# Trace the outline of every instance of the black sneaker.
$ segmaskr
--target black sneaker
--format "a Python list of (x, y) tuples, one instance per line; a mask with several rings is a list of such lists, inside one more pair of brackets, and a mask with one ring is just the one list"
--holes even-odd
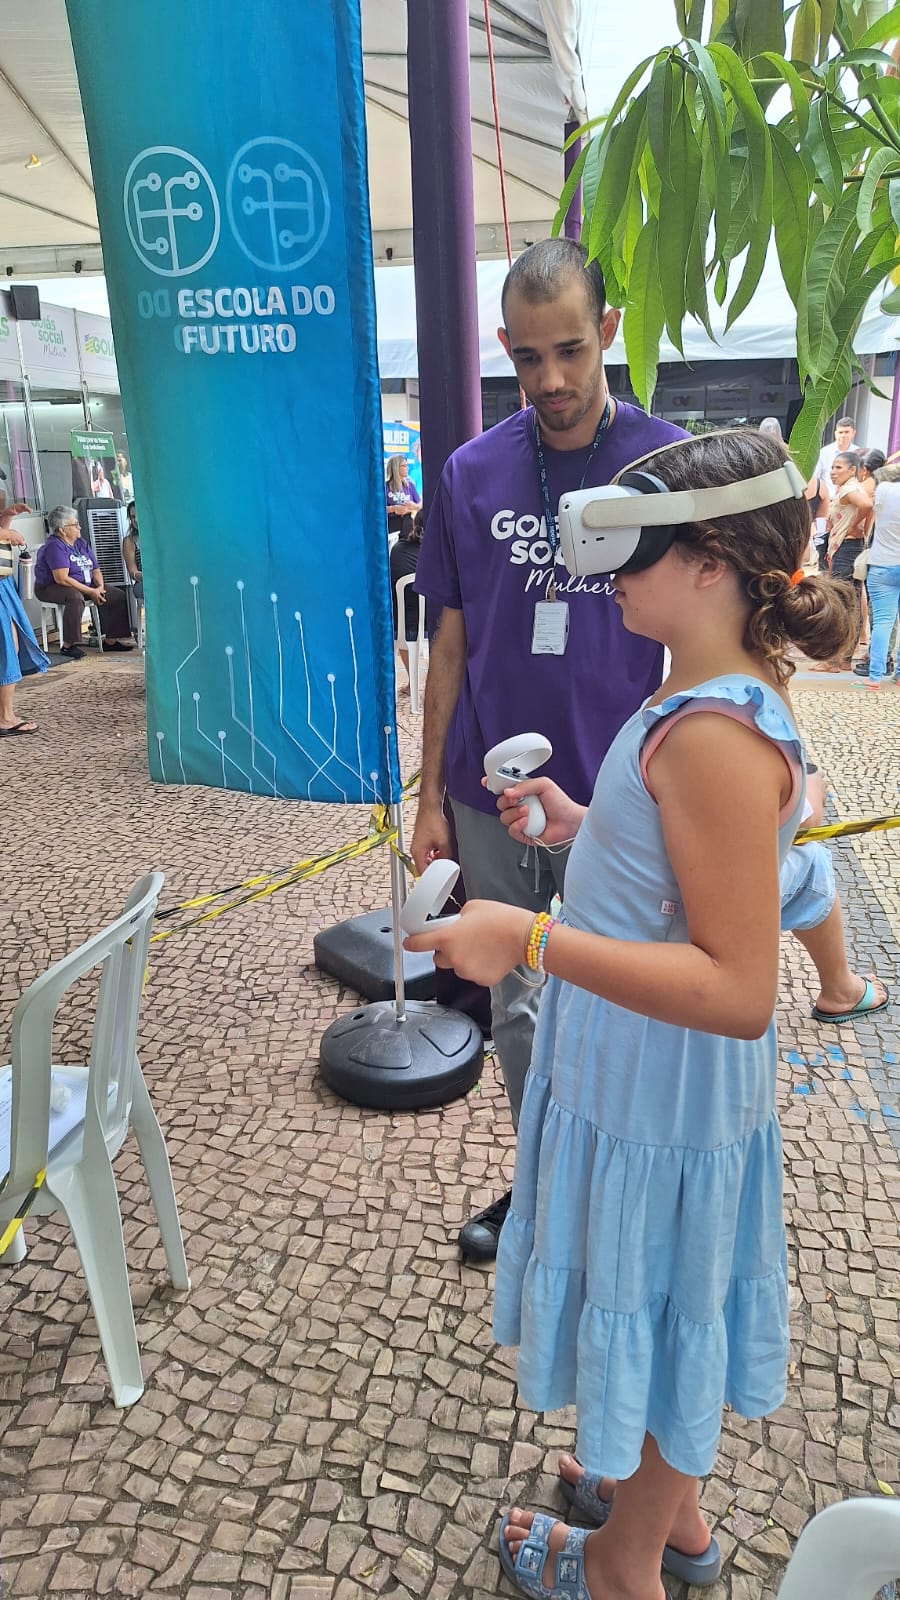
[(58, 653), (64, 657), (71, 660), (79, 660), (84, 658), (86, 652), (77, 646), (62, 646)]
[(496, 1258), (499, 1236), (511, 1204), (512, 1191), (509, 1191), (489, 1206), (469, 1219), (460, 1232), (459, 1243), (462, 1254), (475, 1260), (490, 1261)]
[[(854, 674), (862, 677), (868, 677), (870, 670), (870, 657), (868, 656), (853, 665), (853, 670)], [(893, 655), (888, 654), (886, 664), (886, 674), (890, 675), (894, 670), (895, 663)]]

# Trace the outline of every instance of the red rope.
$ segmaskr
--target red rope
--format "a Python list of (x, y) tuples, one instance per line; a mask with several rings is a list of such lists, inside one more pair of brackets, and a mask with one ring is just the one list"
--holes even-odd
[(511, 241), (506, 193), (505, 176), (502, 148), (495, 66), (489, 7), (489, 0), (484, 0), (484, 16), (491, 84), (493, 110), (501, 200), (508, 265), (512, 265)]

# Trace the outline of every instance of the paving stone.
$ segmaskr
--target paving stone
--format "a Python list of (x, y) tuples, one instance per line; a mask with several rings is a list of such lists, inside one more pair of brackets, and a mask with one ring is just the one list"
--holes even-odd
[[(115, 1164), (147, 1388), (128, 1412), (113, 1408), (74, 1246), (60, 1217), (34, 1219), (25, 1262), (0, 1276), (0, 1558), (8, 1591), (22, 1600), (48, 1595), (141, 1595), (166, 1600), (480, 1600), (511, 1590), (498, 1573), (493, 1531), (508, 1498), (557, 1507), (556, 1454), (574, 1445), (573, 1408), (536, 1419), (517, 1403), (512, 1352), (497, 1352), (490, 1337), (492, 1271), (459, 1263), (454, 1236), (466, 1216), (509, 1185), (515, 1144), (500, 1076), (492, 1060), (469, 1100), (423, 1114), (378, 1114), (335, 1101), (316, 1073), (320, 1033), (358, 1000), (313, 968), (314, 931), (388, 901), (387, 861), (380, 851), (153, 946), (140, 1026), (141, 1063), (167, 1138), (193, 1280), (189, 1296), (172, 1296), (137, 1148), (128, 1140)], [(789, 1549), (815, 1510), (848, 1494), (877, 1493), (878, 1480), (900, 1491), (900, 1042), (896, 1005), (856, 1025), (817, 1029), (809, 1016), (813, 971), (796, 940), (783, 940), (777, 1101), (784, 1128), (793, 1361), (786, 1402), (771, 1419), (749, 1423), (726, 1413), (719, 1458), (703, 1493), (727, 1562), (707, 1600), (773, 1600)], [(3, 903), (8, 956), (0, 978), (0, 1060), (8, 1059), (8, 1025), (20, 988), (98, 926), (144, 868), (159, 861), (166, 873), (165, 907), (365, 834), (366, 807), (286, 806), (259, 796), (148, 784), (140, 662), (88, 659), (78, 667), (79, 719), (67, 714), (74, 678), (61, 671), (22, 686), (22, 704), (67, 738), (41, 748), (41, 782), (104, 841), (95, 872), (64, 878), (26, 829)], [(834, 818), (895, 809), (898, 700), (797, 677), (791, 690), (815, 758), (832, 779)], [(855, 967), (890, 974), (900, 966), (900, 836), (894, 832), (832, 847)], [(19, 815), (33, 811), (35, 773), (26, 740), (4, 751), (4, 804)], [(57, 1029), (61, 1060), (85, 1059), (95, 981), (85, 979)], [(404, 704), (399, 717), (404, 772), (414, 770), (421, 725)]]

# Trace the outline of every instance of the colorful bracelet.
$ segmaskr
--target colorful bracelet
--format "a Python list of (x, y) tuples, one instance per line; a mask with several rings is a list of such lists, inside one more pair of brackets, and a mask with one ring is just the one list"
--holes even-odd
[(544, 975), (544, 958), (547, 944), (552, 928), (557, 925), (557, 920), (546, 913), (539, 913), (534, 919), (528, 934), (525, 947), (525, 964), (532, 970)]

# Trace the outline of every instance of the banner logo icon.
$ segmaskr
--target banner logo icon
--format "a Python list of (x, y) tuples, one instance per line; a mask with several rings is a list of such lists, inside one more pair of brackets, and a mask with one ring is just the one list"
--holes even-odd
[(275, 271), (293, 270), (307, 263), (320, 249), (330, 224), (330, 200), (321, 168), (307, 152), (289, 140), (263, 136), (245, 144), (235, 156), (228, 174), (226, 201), (230, 226), (239, 249), (256, 265)]
[(134, 158), (125, 177), (124, 204), (127, 232), (134, 250), (145, 266), (158, 275), (177, 278), (195, 272), (211, 258), (220, 236), (220, 209), (217, 195), (207, 169), (194, 156), (176, 147), (159, 146), (146, 148)]

